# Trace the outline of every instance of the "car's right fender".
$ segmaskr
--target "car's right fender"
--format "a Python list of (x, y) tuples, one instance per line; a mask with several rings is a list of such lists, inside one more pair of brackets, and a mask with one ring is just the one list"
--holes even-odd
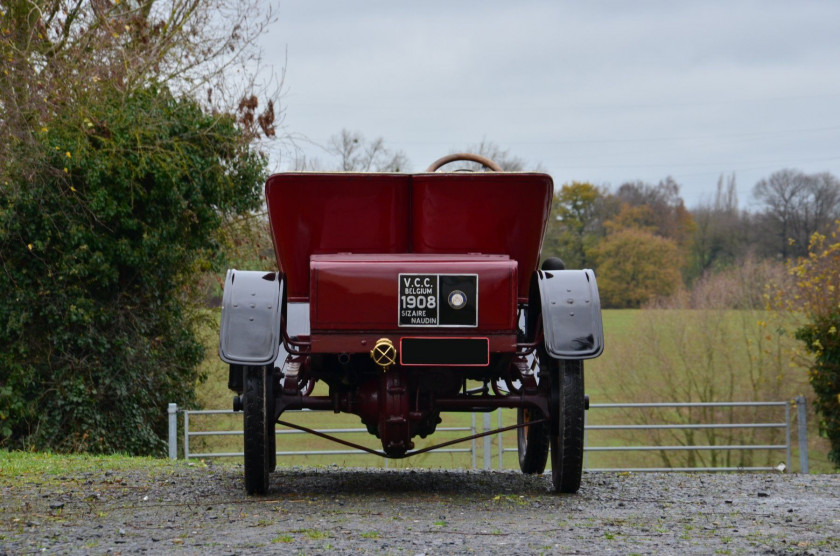
[(278, 356), (281, 330), (281, 304), (283, 283), (282, 276), (276, 272), (253, 271), (245, 271), (230, 269), (227, 273), (222, 304), (219, 351), (222, 360), (233, 365), (255, 366), (273, 364)]

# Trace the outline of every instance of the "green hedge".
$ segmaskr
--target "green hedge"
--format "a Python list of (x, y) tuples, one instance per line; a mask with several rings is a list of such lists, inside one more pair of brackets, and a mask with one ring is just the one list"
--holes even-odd
[(13, 145), (20, 155), (1, 169), (0, 216), (0, 446), (11, 448), (150, 454), (163, 453), (167, 402), (192, 405), (203, 349), (194, 336), (190, 302), (196, 270), (209, 267), (218, 256), (218, 232), (227, 216), (258, 207), (266, 160), (252, 149), (232, 116), (206, 113), (194, 100), (178, 98), (163, 86), (150, 86), (129, 94), (107, 85), (77, 102), (58, 107), (50, 122), (32, 122), (32, 143)]

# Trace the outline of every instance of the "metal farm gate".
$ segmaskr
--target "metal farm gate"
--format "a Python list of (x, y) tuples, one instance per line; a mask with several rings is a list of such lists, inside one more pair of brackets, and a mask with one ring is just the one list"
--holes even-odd
[[(799, 451), (799, 473), (808, 473), (807, 433), (806, 428), (806, 402), (803, 395), (791, 401), (759, 402), (672, 402), (621, 404), (614, 403), (590, 404), (590, 411), (604, 412), (623, 410), (690, 410), (765, 408), (776, 412), (779, 417), (755, 422), (714, 422), (599, 424), (590, 424), (591, 419), (588, 415), (585, 427), (585, 453), (584, 470), (589, 472), (608, 471), (658, 472), (677, 471), (792, 471), (792, 406), (796, 406), (797, 435)], [(588, 454), (640, 452), (684, 452), (693, 450), (698, 452), (775, 451), (785, 461), (779, 465), (751, 466), (726, 465), (681, 467), (634, 467), (623, 465), (616, 467), (590, 467)], [(619, 445), (591, 445), (590, 440), (593, 433), (604, 431), (618, 433), (622, 431), (725, 431), (734, 429), (776, 431), (784, 434), (784, 443), (639, 445), (630, 443)], [(191, 440), (243, 436), (243, 430), (204, 430), (200, 422), (205, 416), (234, 415), (232, 410), (179, 410), (176, 404), (169, 404), (169, 458), (176, 459), (178, 455), (178, 415), (183, 415), (183, 458), (188, 459), (227, 458), (243, 457), (241, 451), (208, 451), (194, 452), (191, 448)], [(472, 468), (477, 470), (479, 456), (482, 460), (481, 469), (504, 469), (504, 454), (516, 452), (515, 439), (512, 446), (505, 446), (504, 434), (498, 433), (467, 441), (470, 447), (458, 448), (443, 448), (432, 453), (465, 454)], [(503, 418), (511, 415), (508, 410), (497, 410), (494, 427), (492, 413), (472, 414), (470, 426), (437, 428), (441, 432), (457, 432), (469, 437), (503, 427)], [(278, 458), (293, 456), (331, 456), (364, 454), (361, 450), (343, 448), (332, 450), (309, 450), (277, 451)], [(330, 428), (316, 429), (329, 435), (346, 435), (369, 434), (366, 428)], [(300, 431), (277, 426), (277, 437), (306, 434)], [(476, 424), (481, 419), (481, 430)], [(386, 458), (383, 466), (389, 467)]]

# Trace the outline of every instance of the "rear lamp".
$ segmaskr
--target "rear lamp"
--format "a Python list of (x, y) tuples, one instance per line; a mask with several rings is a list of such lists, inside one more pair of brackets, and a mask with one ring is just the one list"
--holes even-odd
[(466, 306), (467, 301), (467, 297), (465, 293), (459, 290), (454, 290), (449, 294), (448, 298), (448, 302), (451, 308), (458, 310)]

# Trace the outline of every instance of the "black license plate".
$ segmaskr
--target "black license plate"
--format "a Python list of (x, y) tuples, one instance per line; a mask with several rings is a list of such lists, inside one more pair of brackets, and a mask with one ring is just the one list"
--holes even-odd
[(478, 327), (478, 274), (461, 275), (451, 274), (398, 274), (398, 324), (402, 327)]
[(489, 338), (413, 338), (409, 337), (400, 339), (400, 364), (406, 366), (487, 366), (489, 362)]

